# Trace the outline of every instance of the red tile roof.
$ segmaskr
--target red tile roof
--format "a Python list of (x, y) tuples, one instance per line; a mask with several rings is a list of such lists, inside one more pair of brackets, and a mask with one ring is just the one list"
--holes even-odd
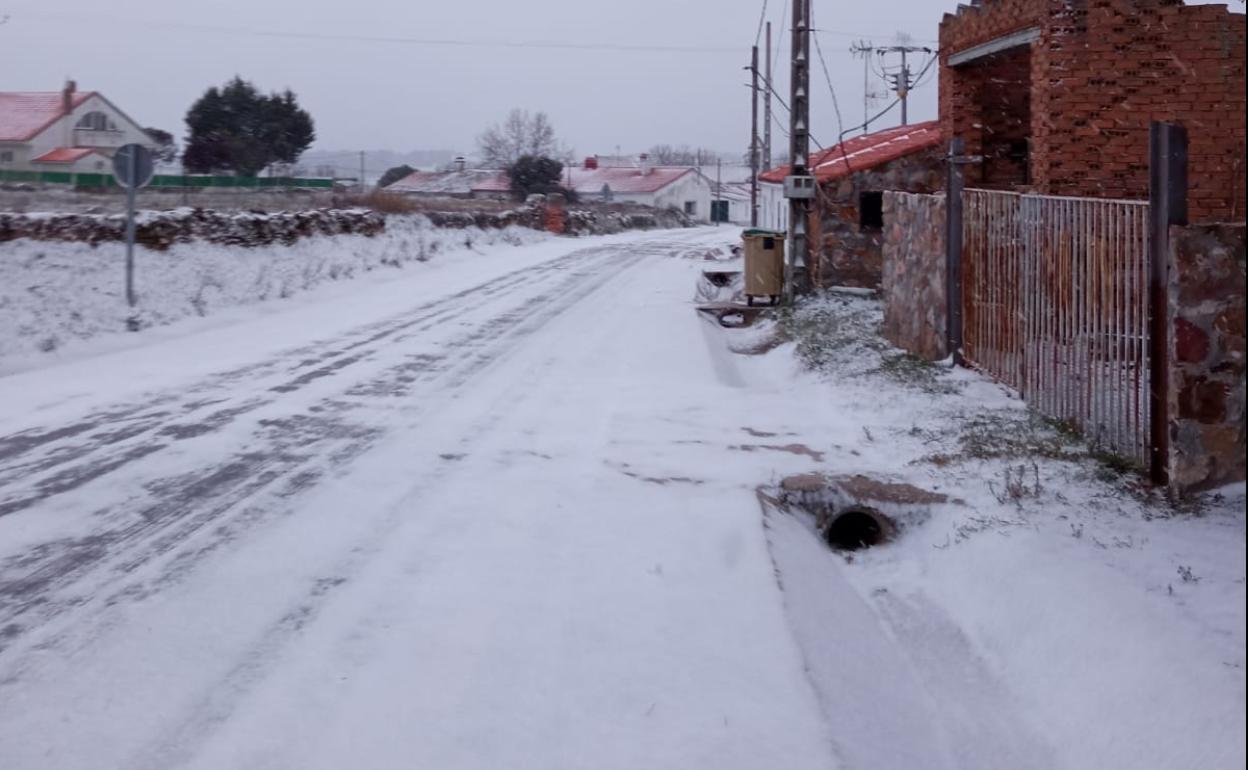
[[(810, 167), (819, 181), (825, 182), (841, 178), (856, 172), (868, 170), (897, 159), (938, 146), (941, 142), (941, 132), (937, 120), (885, 130), (847, 140), (841, 144), (810, 155)], [(783, 166), (760, 175), (760, 181), (781, 184), (789, 173), (789, 166)]]
[(36, 158), (31, 162), (52, 163), (72, 163), (91, 154), (99, 151), (94, 148), (57, 148)]
[[(24, 142), (39, 134), (64, 114), (62, 92), (0, 92), (0, 141), (13, 142)], [(72, 96), (72, 106), (76, 108), (92, 96), (94, 92), (75, 92)]]

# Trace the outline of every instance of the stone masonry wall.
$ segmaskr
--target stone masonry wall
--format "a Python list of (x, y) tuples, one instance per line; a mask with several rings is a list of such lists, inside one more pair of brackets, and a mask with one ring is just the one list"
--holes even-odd
[(937, 361), (946, 357), (946, 319), (947, 315), (945, 222), (946, 208), (944, 196), (888, 192), (884, 197), (885, 230), (883, 248), (883, 273), (882, 290), (884, 306), (883, 334), (890, 343), (925, 359)]
[(880, 287), (883, 269), (883, 246), (890, 219), (885, 211), (883, 229), (860, 227), (860, 196), (866, 192), (903, 191), (917, 193), (930, 193), (942, 189), (945, 183), (945, 175), (942, 150), (938, 147), (908, 156), (846, 178), (823, 184), (820, 188), (817, 209), (819, 213), (812, 223), (812, 243), (819, 246), (819, 257), (814, 264), (811, 278), (815, 287), (843, 286), (875, 289)]
[[(945, 17), (940, 30), (942, 58), (940, 105), (942, 127), (948, 136), (963, 136), (970, 154), (981, 154), (985, 124), (984, 78), (1016, 76), (1006, 56), (991, 57), (956, 69), (946, 66), (949, 55), (1014, 32), (1037, 26), (1041, 37), (1028, 47), (1030, 76), (1030, 186), (1043, 193), (1113, 198), (1147, 198), (1148, 188), (1148, 126), (1154, 120), (1178, 122), (1188, 128), (1190, 143), (1190, 211), (1193, 221), (1242, 221), (1245, 209), (1245, 16), (1216, 5), (1185, 6), (1178, 0), (978, 0)], [(975, 184), (981, 172), (971, 168), (967, 177)]]
[(1170, 388), (1170, 484), (1179, 491), (1199, 491), (1245, 480), (1245, 226), (1209, 225), (1171, 228), (1169, 311), (1171, 341)]

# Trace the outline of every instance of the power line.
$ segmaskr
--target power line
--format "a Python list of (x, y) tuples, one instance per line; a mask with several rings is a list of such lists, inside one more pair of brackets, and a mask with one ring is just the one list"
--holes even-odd
[(817, 36), (813, 36), (818, 57), (819, 57), (824, 75), (832, 97), (832, 101), (838, 124), (838, 132), (843, 131), (843, 120), (837, 96), (823, 52)]
[(754, 45), (757, 46), (761, 39), (767, 15), (769, 0), (764, 0), (762, 6), (758, 28)]
[[(139, 26), (157, 29), (176, 29), (205, 32), (231, 36), (279, 39), (407, 45), (433, 47), (556, 50), (638, 53), (740, 54), (740, 47), (633, 43), (547, 41), (541, 40), (517, 41), (459, 38), (432, 38), (408, 36), (309, 32), (256, 29), (196, 23), (128, 19), (123, 22), (129, 27)], [(121, 20), (105, 17), (64, 16), (53, 14), (33, 14), (8, 18), (12, 23), (21, 20), (56, 23), (62, 28), (69, 24), (91, 25), (106, 24), (121, 24)]]

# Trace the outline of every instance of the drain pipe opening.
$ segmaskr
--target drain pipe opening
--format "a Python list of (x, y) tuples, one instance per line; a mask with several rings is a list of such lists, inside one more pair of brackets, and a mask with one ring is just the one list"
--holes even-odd
[(847, 509), (832, 518), (825, 531), (825, 537), (829, 546), (836, 550), (845, 551), (855, 551), (881, 544), (889, 540), (893, 532), (892, 522), (884, 515), (870, 508), (860, 507)]

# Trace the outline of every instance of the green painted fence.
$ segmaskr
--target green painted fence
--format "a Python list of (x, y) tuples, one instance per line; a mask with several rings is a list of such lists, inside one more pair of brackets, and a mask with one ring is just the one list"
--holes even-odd
[[(191, 175), (155, 175), (148, 187), (160, 189), (209, 189), (259, 189), (292, 188), (333, 189), (334, 180), (326, 178), (253, 177)], [(119, 187), (112, 174), (0, 170), (0, 182), (67, 185), (79, 188), (97, 189)]]

